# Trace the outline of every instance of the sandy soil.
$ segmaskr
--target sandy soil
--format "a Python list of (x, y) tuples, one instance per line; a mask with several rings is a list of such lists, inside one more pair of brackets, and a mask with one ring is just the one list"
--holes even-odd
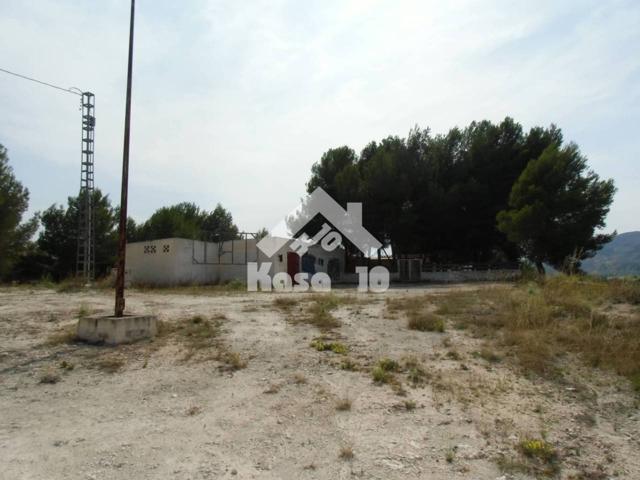
[[(562, 478), (640, 478), (640, 418), (637, 400), (624, 379), (593, 370), (573, 368), (561, 383), (523, 376), (508, 361), (493, 364), (473, 354), (482, 347), (481, 341), (448, 326), (446, 333), (425, 333), (408, 330), (404, 318), (387, 313), (383, 296), (365, 295), (358, 302), (341, 306), (335, 314), (343, 324), (330, 335), (349, 347), (348, 357), (359, 364), (360, 371), (341, 370), (342, 355), (310, 349), (309, 342), (321, 334), (314, 326), (294, 323), (272, 304), (276, 294), (187, 295), (164, 292), (130, 292), (127, 308), (138, 313), (154, 313), (165, 322), (176, 322), (199, 314), (209, 318), (224, 315), (220, 341), (247, 361), (247, 368), (231, 371), (210, 356), (197, 355), (185, 361), (185, 346), (177, 340), (146, 342), (113, 348), (78, 344), (46, 344), (53, 334), (74, 326), (79, 310), (110, 313), (113, 294), (103, 291), (61, 294), (48, 290), (15, 288), (0, 291), (0, 479), (194, 479), (217, 478), (311, 479), (360, 478), (488, 479), (529, 478), (525, 473), (504, 473), (497, 464), (498, 457), (522, 461), (516, 447), (521, 438), (543, 436), (559, 450)], [(381, 356), (398, 359), (414, 354), (431, 375), (426, 385), (413, 388), (403, 379), (406, 396), (401, 396), (388, 385), (374, 385), (369, 370)], [(114, 357), (125, 362), (121, 369), (112, 374), (99, 366)], [(442, 291), (433, 288), (388, 291), (393, 296)], [(344, 397), (352, 401), (351, 410), (337, 411), (335, 403)], [(40, 383), (46, 372), (60, 376), (57, 384)], [(353, 459), (339, 457), (344, 447), (352, 448)], [(353, 295), (354, 291), (339, 291), (338, 295)]]

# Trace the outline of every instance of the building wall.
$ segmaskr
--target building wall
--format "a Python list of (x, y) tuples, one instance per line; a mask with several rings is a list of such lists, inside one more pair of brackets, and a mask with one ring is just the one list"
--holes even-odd
[[(272, 262), (269, 272), (271, 278), (277, 272), (287, 272), (287, 258), (288, 244), (281, 248), (272, 258), (268, 258), (256, 248), (255, 239), (233, 241), (233, 252), (231, 241), (221, 244), (177, 238), (171, 238), (144, 242), (128, 243), (126, 253), (126, 281), (130, 284), (169, 285), (190, 284), (213, 284), (236, 280), (247, 282), (247, 267), (245, 261), (262, 263)], [(516, 279), (520, 274), (519, 270), (488, 270), (484, 271), (472, 271), (420, 272), (420, 281), (444, 283), (475, 281), (495, 281)], [(315, 270), (327, 273), (329, 260), (335, 258), (340, 264), (340, 278), (331, 280), (335, 283), (357, 283), (357, 274), (344, 274), (344, 252), (340, 247), (332, 252), (327, 252), (319, 246), (311, 246), (308, 252), (316, 258)], [(391, 281), (399, 281), (399, 273), (391, 272)]]
[(138, 242), (127, 244), (126, 253), (126, 266), (125, 279), (128, 283), (143, 284), (164, 284), (166, 279), (167, 284), (174, 283), (172, 278), (177, 266), (177, 262), (176, 239), (162, 239), (160, 240), (145, 242)]
[(266, 261), (272, 262), (270, 269), (271, 277), (277, 272), (287, 272), (286, 245), (271, 260), (257, 250), (255, 239), (229, 241), (222, 244), (176, 238), (129, 243), (126, 252), (126, 281), (131, 284), (168, 285), (191, 284), (212, 284), (234, 280), (246, 282), (247, 274), (247, 262), (258, 262), (259, 265)]

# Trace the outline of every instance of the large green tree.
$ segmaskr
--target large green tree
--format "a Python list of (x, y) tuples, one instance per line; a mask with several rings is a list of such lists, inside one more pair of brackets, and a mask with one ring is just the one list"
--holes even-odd
[(238, 227), (234, 224), (231, 213), (224, 208), (221, 204), (217, 204), (216, 208), (205, 216), (202, 223), (202, 228), (206, 237), (215, 241), (225, 241), (238, 238), (239, 231)]
[(37, 227), (37, 219), (35, 218), (23, 223), (22, 219), (28, 207), (29, 192), (16, 178), (10, 165), (6, 148), (0, 144), (0, 279), (7, 278), (14, 264), (29, 247), (29, 241)]
[[(37, 243), (40, 252), (46, 256), (46, 273), (50, 274), (54, 279), (60, 279), (75, 274), (77, 247), (77, 237), (79, 225), (79, 196), (68, 198), (66, 207), (54, 204), (40, 214), (40, 219), (42, 227)], [(108, 195), (104, 195), (97, 188), (94, 192), (93, 203), (95, 243), (96, 276), (100, 276), (108, 273), (115, 263), (117, 239), (117, 220), (116, 211), (112, 206)]]
[(155, 211), (147, 221), (136, 227), (136, 234), (132, 240), (140, 241), (175, 237), (215, 241), (228, 240), (237, 238), (239, 230), (233, 221), (232, 214), (219, 204), (210, 212), (201, 209), (193, 203), (184, 202), (175, 205), (161, 208)]
[(432, 136), (428, 129), (413, 128), (405, 139), (393, 135), (378, 142), (370, 142), (359, 155), (346, 146), (328, 150), (312, 168), (307, 187), (309, 193), (318, 186), (323, 188), (338, 202), (345, 206), (347, 202), (363, 202), (363, 225), (384, 244), (391, 245), (394, 255), (409, 253), (425, 253), (435, 262), (476, 262), (513, 261), (518, 259), (520, 251), (496, 225), (496, 215), (507, 207), (511, 188), (530, 160), (537, 158), (548, 145), (562, 142), (562, 133), (553, 124), (548, 128), (536, 127), (525, 133), (521, 125), (508, 117), (498, 124), (487, 121), (473, 122), (464, 129), (454, 128), (445, 134)]
[(605, 227), (605, 219), (613, 199), (615, 188), (612, 180), (602, 180), (587, 167), (587, 161), (574, 143), (563, 147), (555, 143), (546, 148), (540, 156), (529, 163), (513, 186), (509, 199), (508, 208), (497, 214), (498, 228), (508, 236), (537, 267), (540, 272), (544, 273), (543, 263), (549, 263), (555, 268), (566, 271), (578, 267), (581, 260), (591, 257), (607, 242), (611, 240), (612, 235), (596, 234), (596, 230)]

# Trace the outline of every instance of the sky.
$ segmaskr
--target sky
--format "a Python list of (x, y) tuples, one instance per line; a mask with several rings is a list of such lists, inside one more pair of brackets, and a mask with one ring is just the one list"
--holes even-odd
[[(640, 1), (353, 1), (341, 0), (279, 1), (137, 0), (129, 190), (129, 215), (142, 222), (159, 207), (189, 200), (210, 211), (218, 202), (231, 211), (239, 229), (250, 232), (275, 225), (303, 197), (312, 166), (328, 148), (348, 145), (359, 152), (367, 143), (392, 135), (405, 136), (415, 124), (439, 134), (482, 118), (497, 122), (510, 115), (526, 129), (556, 123), (563, 131), (565, 140), (577, 142), (596, 174), (614, 179), (618, 189), (607, 223), (607, 230), (640, 230), (640, 170), (638, 160), (640, 113)], [(0, 0), (0, 67), (65, 87), (76, 87), (96, 94), (95, 185), (119, 204), (125, 100), (129, 5), (127, 0)], [(77, 194), (80, 177), (80, 117), (78, 97), (0, 73), (0, 143), (7, 148), (16, 176), (30, 190), (30, 214)]]

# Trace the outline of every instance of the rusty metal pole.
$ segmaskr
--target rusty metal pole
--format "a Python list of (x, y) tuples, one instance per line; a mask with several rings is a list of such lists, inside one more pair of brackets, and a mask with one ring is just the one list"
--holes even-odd
[(135, 0), (131, 0), (130, 27), (127, 80), (126, 101), (122, 173), (121, 199), (120, 208), (118, 252), (117, 277), (116, 278), (115, 317), (122, 317), (124, 312), (125, 304), (124, 292), (125, 286), (125, 265), (126, 243), (127, 208), (128, 190), (129, 151), (130, 141), (131, 94), (132, 86), (133, 43), (134, 35), (134, 26)]

